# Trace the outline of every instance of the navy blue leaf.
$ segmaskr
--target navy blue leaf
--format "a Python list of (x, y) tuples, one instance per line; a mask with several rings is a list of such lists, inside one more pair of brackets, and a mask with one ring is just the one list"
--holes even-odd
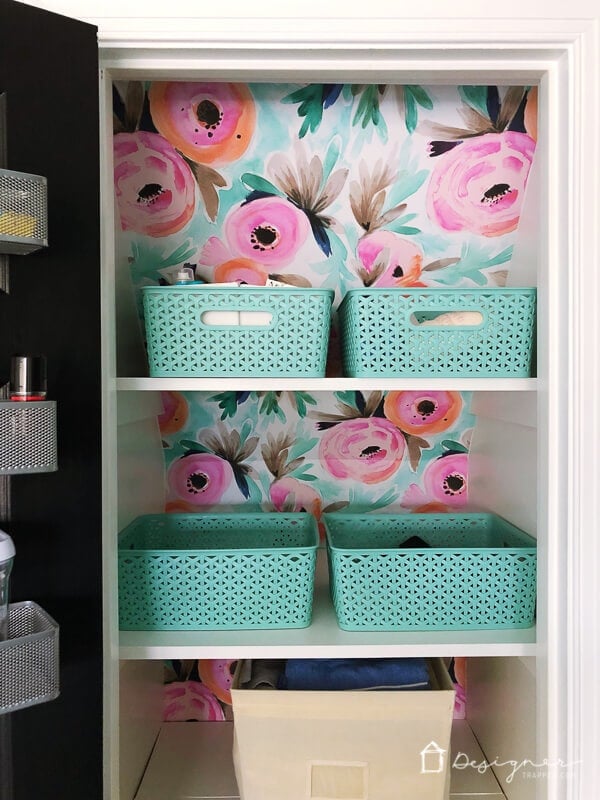
[(486, 103), (489, 117), (492, 123), (495, 125), (497, 121), (501, 106), (499, 92), (497, 86), (488, 86)]
[(445, 153), (452, 149), (463, 142), (460, 140), (458, 141), (431, 141), (429, 145), (429, 151), (428, 155), (431, 157), (436, 157)]
[(343, 88), (343, 84), (323, 84), (322, 91), (322, 102), (323, 108), (328, 108), (337, 100)]
[(306, 211), (314, 237), (319, 247), (328, 258), (332, 254), (332, 250), (330, 241), (324, 225), (315, 215), (307, 212)]
[(247, 204), (255, 200), (260, 199), (267, 197), (271, 197), (278, 196), (269, 192), (258, 190), (254, 190), (249, 193), (245, 199), (241, 204), (242, 206)]

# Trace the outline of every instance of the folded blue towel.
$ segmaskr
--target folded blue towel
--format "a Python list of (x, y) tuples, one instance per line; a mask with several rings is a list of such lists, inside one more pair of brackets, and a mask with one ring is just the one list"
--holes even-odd
[(279, 678), (278, 689), (303, 690), (375, 690), (379, 689), (396, 690), (430, 689), (428, 665), (424, 658), (387, 658), (383, 659), (288, 659), (284, 672)]

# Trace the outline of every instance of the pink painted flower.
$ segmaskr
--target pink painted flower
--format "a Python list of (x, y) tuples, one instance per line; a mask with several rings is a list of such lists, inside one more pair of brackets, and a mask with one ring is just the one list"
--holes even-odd
[(468, 474), (468, 454), (452, 452), (429, 463), (423, 473), (423, 490), (415, 484), (410, 485), (402, 498), (402, 505), (410, 507), (417, 506), (433, 501), (442, 503), (453, 508), (464, 506), (467, 502)]
[(223, 230), (231, 252), (238, 256), (249, 258), (266, 266), (283, 266), (292, 262), (300, 248), (306, 240), (310, 227), (307, 216), (290, 201), (275, 196), (269, 196), (248, 202), (233, 210), (225, 220)]
[(163, 717), (164, 721), (223, 721), (225, 717), (222, 707), (212, 692), (204, 685), (196, 681), (183, 681), (167, 684), (164, 688), (164, 700)]
[(122, 133), (114, 136), (114, 178), (116, 198), (120, 214), (122, 228), (155, 237), (163, 237), (181, 230), (192, 218), (195, 208), (195, 181), (189, 166), (177, 151), (160, 135), (149, 132), (140, 131), (133, 133)]
[(163, 405), (163, 412), (158, 417), (158, 422), (161, 434), (166, 435), (172, 434), (180, 430), (185, 425), (189, 413), (187, 400), (184, 395), (179, 392), (171, 391), (161, 392), (161, 397)]
[(366, 484), (377, 483), (387, 479), (397, 471), (401, 463), (405, 449), (405, 440), (400, 431), (386, 419), (375, 417), (345, 420), (327, 430), (320, 443), (319, 452), (320, 459), (327, 471), (336, 478), (352, 478)]
[(168, 472), (168, 483), (171, 490), (176, 497), (195, 506), (211, 505), (219, 501), (233, 480), (233, 470), (228, 461), (211, 453), (192, 453), (175, 460), (170, 466)]
[(296, 512), (305, 511), (311, 513), (318, 519), (321, 515), (322, 499), (318, 492), (307, 482), (290, 476), (285, 476), (273, 482), (269, 490), (270, 498), (277, 511)]
[(386, 396), (384, 402), (384, 413), (387, 418), (403, 431), (410, 434), (419, 435), (443, 432), (450, 427), (457, 419), (462, 408), (462, 397), (459, 392), (449, 391), (389, 391)]
[(186, 156), (194, 161), (205, 164), (217, 164), (228, 163), (240, 158), (249, 145), (255, 129), (256, 117), (255, 102), (247, 84), (180, 82), (152, 82), (149, 91), (150, 112), (157, 130)]
[(378, 230), (362, 237), (359, 241), (357, 248), (357, 255), (362, 264), (364, 272), (363, 279), (366, 285), (387, 288), (403, 286), (424, 286), (418, 279), (422, 273), (423, 259), (423, 251), (416, 243), (392, 231)]
[(427, 196), (427, 208), (429, 216), (443, 228), (450, 231), (466, 231), (490, 237), (506, 234), (516, 229), (519, 221), (525, 190), (535, 148), (535, 141), (525, 133), (508, 131), (501, 133), (490, 133), (464, 141), (439, 158), (430, 178)]

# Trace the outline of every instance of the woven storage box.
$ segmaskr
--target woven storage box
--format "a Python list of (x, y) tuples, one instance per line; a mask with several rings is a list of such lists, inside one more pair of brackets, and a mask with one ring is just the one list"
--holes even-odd
[[(379, 289), (349, 290), (339, 308), (342, 337), (343, 366), (346, 374), (355, 377), (381, 376), (386, 377), (426, 376), (431, 377), (528, 377), (531, 373), (536, 293), (535, 289)], [(455, 312), (470, 312), (468, 325), (458, 324)], [(436, 317), (441, 317), (445, 324), (432, 324)]]
[(259, 514), (211, 515), (181, 514), (150, 515), (139, 517), (119, 535), (119, 615), (121, 630), (256, 629), (302, 628), (309, 625), (311, 620), (316, 553), (319, 537), (315, 518), (307, 514), (263, 513)]
[[(534, 619), (536, 592), (536, 541), (503, 519), (491, 514), (420, 514), (380, 515), (324, 514), (327, 536), (331, 593), (340, 628), (347, 630), (439, 630), (519, 628), (532, 626)], [(418, 547), (402, 546), (410, 537), (419, 537), (427, 546)]]
[(57, 467), (57, 448), (56, 405), (55, 401), (0, 401), (0, 440), (2, 444), (0, 451), (0, 474), (18, 474), (56, 471)]
[(325, 374), (333, 292), (325, 289), (256, 287), (214, 288), (207, 286), (144, 287), (142, 291), (150, 375), (156, 377), (244, 376), (251, 377), (320, 377)]
[(337, 797), (357, 800), (443, 800), (449, 796), (450, 770), (450, 739), (454, 700), (454, 688), (441, 659), (430, 659), (429, 664), (431, 689), (423, 691), (357, 690), (340, 691), (256, 690), (239, 688), (239, 668), (231, 690), (234, 716), (234, 765), (241, 800), (332, 800)]
[(59, 695), (59, 629), (57, 623), (36, 603), (29, 601), (9, 605), (9, 639), (0, 642), (0, 713), (6, 713), (54, 699)]
[(17, 254), (27, 254), (47, 245), (47, 182), (45, 177), (31, 174), (0, 169), (0, 253)]

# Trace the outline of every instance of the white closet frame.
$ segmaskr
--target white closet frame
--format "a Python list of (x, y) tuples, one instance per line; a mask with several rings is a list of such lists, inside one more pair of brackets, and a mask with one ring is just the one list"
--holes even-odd
[[(328, 18), (229, 18), (115, 19), (100, 27), (102, 181), (104, 442), (105, 798), (119, 798), (119, 661), (121, 656), (116, 606), (117, 456), (117, 399), (133, 395), (132, 409), (154, 398), (156, 386), (131, 376), (117, 378), (114, 257), (115, 245), (111, 151), (112, 130), (110, 89), (112, 80), (161, 78), (282, 82), (293, 81), (387, 83), (540, 83), (540, 135), (536, 157), (540, 170), (539, 225), (533, 255), (537, 260), (539, 308), (537, 402), (537, 480), (532, 476), (531, 495), (536, 494), (541, 570), (536, 644), (528, 649), (508, 648), (497, 652), (535, 654), (538, 751), (553, 765), (562, 760), (575, 766), (563, 775), (550, 766), (547, 782), (539, 782), (538, 800), (588, 800), (600, 796), (599, 747), (600, 706), (597, 672), (600, 621), (595, 600), (598, 583), (599, 392), (597, 343), (600, 339), (598, 273), (600, 267), (598, 186), (599, 76), (598, 10), (587, 18), (542, 19), (538, 18), (488, 19), (483, 4), (459, 2), (457, 7), (471, 9), (469, 18)], [(485, 382), (471, 386), (494, 393), (499, 386)], [(160, 658), (162, 651), (149, 648), (146, 658)], [(512, 393), (517, 387), (507, 383), (503, 388)], [(330, 391), (336, 384), (321, 384)]]

